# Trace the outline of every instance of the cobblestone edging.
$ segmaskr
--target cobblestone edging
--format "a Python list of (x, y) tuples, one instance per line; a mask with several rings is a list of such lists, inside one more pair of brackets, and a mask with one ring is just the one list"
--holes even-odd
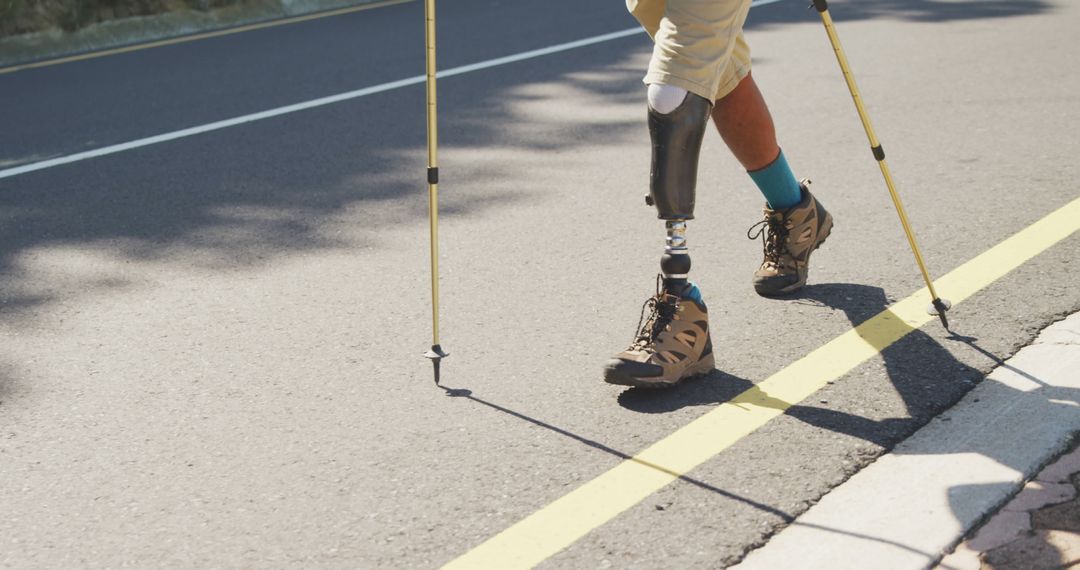
[(1044, 469), (1023, 487), (1019, 493), (939, 563), (938, 570), (1032, 570), (1067, 568), (1080, 563), (1080, 439), (1070, 450)]

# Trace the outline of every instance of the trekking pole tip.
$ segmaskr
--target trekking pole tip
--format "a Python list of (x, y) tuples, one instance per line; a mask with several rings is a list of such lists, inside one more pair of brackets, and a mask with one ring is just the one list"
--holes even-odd
[(432, 361), (433, 365), (434, 379), (436, 386), (440, 386), (440, 365), (442, 359), (449, 356), (449, 353), (445, 352), (440, 345), (436, 344), (432, 345), (431, 349), (424, 354), (424, 356)]
[(949, 331), (949, 325), (946, 313), (952, 306), (951, 302), (947, 299), (941, 298), (934, 298), (927, 310), (928, 314), (938, 316), (946, 330)]

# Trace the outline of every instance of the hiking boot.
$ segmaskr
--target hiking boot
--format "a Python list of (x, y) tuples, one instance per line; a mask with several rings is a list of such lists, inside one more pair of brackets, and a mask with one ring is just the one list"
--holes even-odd
[(714, 359), (708, 325), (707, 309), (704, 303), (660, 290), (644, 304), (636, 338), (630, 347), (616, 355), (605, 366), (604, 379), (607, 383), (637, 387), (654, 388), (670, 387), (689, 377), (707, 373), (714, 369)]
[(799, 204), (785, 209), (775, 210), (765, 207), (764, 219), (750, 228), (747, 235), (750, 240), (762, 236), (764, 255), (764, 260), (753, 276), (753, 284), (757, 294), (768, 297), (790, 294), (802, 288), (807, 280), (810, 254), (823, 244), (833, 228), (833, 217), (828, 213), (809, 191), (810, 180), (805, 180), (800, 184), (803, 196)]

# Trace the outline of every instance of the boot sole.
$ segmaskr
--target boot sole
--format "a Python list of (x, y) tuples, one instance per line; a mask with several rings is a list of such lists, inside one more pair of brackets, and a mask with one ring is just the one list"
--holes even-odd
[(703, 357), (699, 362), (688, 368), (683, 374), (673, 381), (661, 381), (657, 378), (639, 378), (619, 373), (609, 368), (605, 373), (604, 381), (610, 384), (627, 386), (639, 388), (658, 389), (674, 387), (683, 381), (692, 378), (707, 375), (715, 369), (715, 355), (711, 353)]
[[(755, 287), (755, 291), (761, 296), (766, 297), (776, 297), (788, 295), (796, 292), (805, 286), (807, 279), (805, 278), (801, 280), (777, 291), (764, 291), (760, 290)], [(823, 245), (831, 234), (833, 226), (833, 220), (831, 214), (826, 217), (826, 221), (821, 230), (821, 238), (807, 256), (806, 263), (808, 267), (812, 254)]]

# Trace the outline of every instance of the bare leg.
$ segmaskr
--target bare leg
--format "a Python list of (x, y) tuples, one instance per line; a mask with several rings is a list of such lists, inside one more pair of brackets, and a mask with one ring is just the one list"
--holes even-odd
[(766, 167), (776, 159), (780, 152), (776, 137), (774, 124), (764, 99), (752, 77), (749, 73), (733, 91), (715, 103), (711, 116), (717, 129), (732, 153), (747, 171), (754, 171)]

